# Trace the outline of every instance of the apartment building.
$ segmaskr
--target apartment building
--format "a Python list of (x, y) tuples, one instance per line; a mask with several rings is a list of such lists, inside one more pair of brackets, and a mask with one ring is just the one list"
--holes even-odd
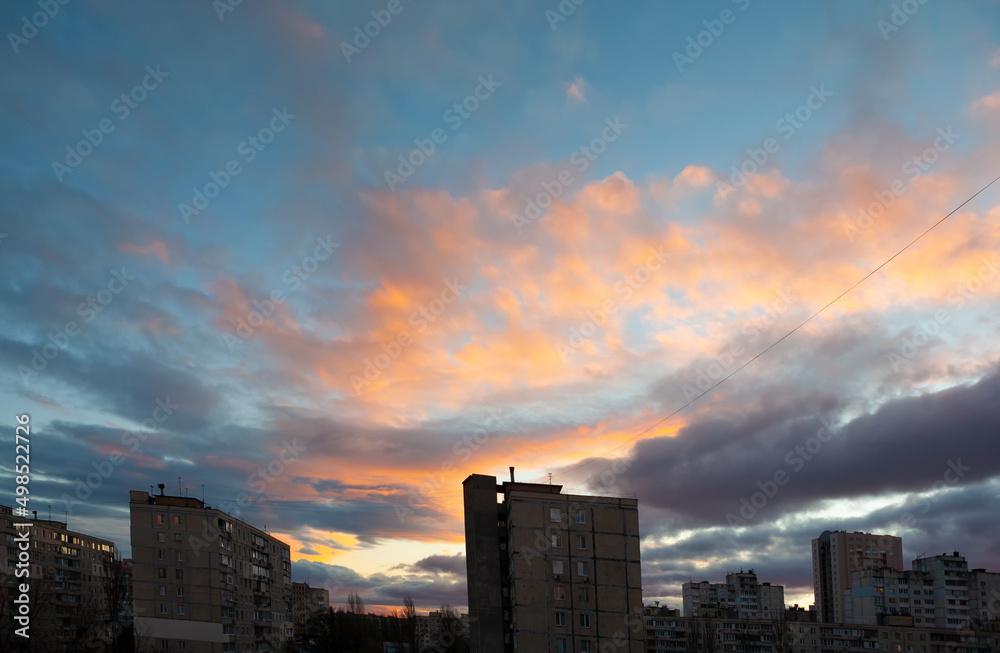
[(611, 649), (625, 653), (638, 653), (643, 650), (643, 631), (641, 621), (642, 604), (637, 500), (633, 499), (562, 494), (562, 486), (514, 482), (512, 467), (510, 481), (498, 485), (496, 476), (472, 475), (463, 481), (464, 495), (471, 648), (474, 653), (549, 652), (589, 653)]
[[(0, 582), (5, 588), (24, 581), (14, 577), (20, 549), (17, 539), (27, 532), (30, 545), (28, 584), (32, 587), (38, 611), (32, 619), (31, 631), (52, 650), (100, 635), (97, 625), (107, 617), (104, 582), (105, 565), (113, 561), (115, 546), (112, 541), (69, 529), (66, 522), (35, 517), (27, 519), (14, 515), (12, 507), (0, 504), (0, 532), (5, 543), (5, 562), (0, 570), (4, 575)], [(30, 527), (15, 528), (14, 523), (29, 523)]]
[(944, 554), (912, 560), (913, 571), (922, 572), (930, 581), (933, 614), (924, 616), (926, 625), (940, 628), (965, 629), (970, 627), (969, 612), (969, 594), (970, 574), (966, 559), (956, 551), (951, 554)]
[(784, 586), (760, 583), (752, 568), (747, 572), (734, 572), (727, 574), (725, 583), (711, 583), (707, 581), (683, 583), (682, 588), (683, 610), (685, 616), (700, 616), (704, 614), (704, 608), (715, 608), (732, 609), (737, 617), (743, 619), (769, 619), (781, 617), (784, 610)]
[(415, 622), (416, 645), (418, 651), (435, 651), (447, 649), (457, 640), (469, 641), (469, 615), (465, 613), (459, 614), (455, 617), (447, 617), (439, 611), (432, 611), (425, 615), (417, 615)]
[(289, 546), (264, 531), (190, 497), (164, 495), (160, 484), (160, 495), (151, 495), (144, 490), (130, 491), (133, 591), (137, 634), (152, 640), (155, 650), (190, 653), (237, 653), (280, 650), (285, 641), (293, 637), (291, 614), (291, 566)]
[(974, 625), (980, 627), (990, 624), (995, 624), (1000, 629), (1000, 572), (989, 572), (984, 569), (975, 569), (969, 572), (969, 616)]
[(825, 531), (812, 542), (812, 553), (814, 588), (817, 615), (820, 620), (827, 623), (846, 623), (845, 592), (850, 590), (853, 572), (866, 569), (887, 568), (902, 571), (903, 565), (901, 538), (889, 535), (879, 535), (861, 532)]
[(300, 630), (309, 618), (315, 614), (329, 610), (330, 606), (328, 589), (311, 587), (306, 583), (292, 582), (291, 587), (291, 606), (293, 625), (296, 631)]

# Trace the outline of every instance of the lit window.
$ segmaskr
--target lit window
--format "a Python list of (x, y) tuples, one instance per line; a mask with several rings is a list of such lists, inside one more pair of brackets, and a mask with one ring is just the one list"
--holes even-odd
[(550, 521), (555, 523), (561, 522), (561, 513), (559, 508), (550, 508)]
[(181, 524), (181, 517), (178, 515), (174, 515), (173, 518), (173, 525), (178, 526), (182, 525)]
[(156, 524), (158, 525), (162, 525), (166, 523), (165, 516), (166, 515), (162, 513), (158, 513), (156, 516)]

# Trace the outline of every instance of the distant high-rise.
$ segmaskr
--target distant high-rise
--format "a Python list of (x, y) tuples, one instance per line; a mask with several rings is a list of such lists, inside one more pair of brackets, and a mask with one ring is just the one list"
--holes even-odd
[(890, 535), (879, 535), (861, 532), (825, 531), (812, 542), (812, 552), (814, 587), (817, 617), (820, 621), (830, 623), (846, 623), (846, 603), (845, 592), (850, 592), (853, 571), (875, 568), (886, 568), (903, 571), (901, 538)]
[(757, 576), (751, 568), (748, 572), (733, 572), (726, 575), (726, 583), (690, 582), (682, 583), (682, 594), (684, 617), (704, 616), (703, 608), (719, 608), (732, 611), (733, 616), (740, 619), (768, 619), (781, 617), (784, 613), (784, 586), (758, 583)]
[(156, 650), (212, 653), (275, 650), (293, 636), (291, 616), (291, 566), (289, 545), (263, 531), (210, 506), (195, 498), (165, 495), (153, 496), (142, 490), (130, 492), (130, 509), (133, 586), (136, 631), (149, 638)]
[(561, 494), (562, 485), (515, 483), (513, 479), (498, 486), (496, 476), (470, 475), (464, 482), (464, 497), (469, 600), (470, 641), (473, 653), (552, 652), (594, 653), (611, 648), (622, 653), (640, 653), (643, 649), (641, 583), (637, 500)]

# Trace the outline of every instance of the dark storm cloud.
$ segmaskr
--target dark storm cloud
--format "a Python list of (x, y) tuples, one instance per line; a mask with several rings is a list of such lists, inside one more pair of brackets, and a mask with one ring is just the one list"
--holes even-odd
[[(697, 420), (674, 437), (650, 439), (637, 443), (629, 468), (617, 481), (621, 492), (634, 492), (642, 504), (665, 509), (675, 524), (689, 526), (727, 524), (727, 514), (738, 515), (744, 498), (749, 502), (754, 493), (773, 494), (749, 518), (772, 520), (817, 500), (856, 497), (879, 493), (921, 491), (940, 478), (959, 478), (955, 470), (960, 464), (962, 484), (993, 477), (1000, 471), (1000, 450), (995, 446), (1000, 429), (1000, 375), (995, 372), (975, 384), (887, 402), (876, 411), (839, 426), (830, 422), (835, 416), (815, 409), (824, 402), (808, 401), (796, 411), (794, 400), (750, 411), (739, 417)], [(775, 484), (776, 473), (785, 483)]]

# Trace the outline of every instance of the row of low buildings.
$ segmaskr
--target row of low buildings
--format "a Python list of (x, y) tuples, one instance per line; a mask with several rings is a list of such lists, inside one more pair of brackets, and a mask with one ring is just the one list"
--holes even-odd
[(914, 559), (911, 570), (903, 570), (902, 540), (895, 536), (826, 531), (812, 542), (815, 607), (785, 609), (783, 586), (759, 582), (753, 570), (727, 574), (726, 583), (690, 582), (682, 584), (683, 611), (642, 605), (637, 499), (563, 494), (560, 485), (515, 482), (512, 467), (509, 481), (498, 483), (496, 476), (472, 475), (463, 482), (471, 641), (473, 653), (560, 653), (688, 651), (694, 653), (828, 653), (877, 650), (898, 653), (1000, 653), (1000, 574), (973, 568), (957, 553)]

